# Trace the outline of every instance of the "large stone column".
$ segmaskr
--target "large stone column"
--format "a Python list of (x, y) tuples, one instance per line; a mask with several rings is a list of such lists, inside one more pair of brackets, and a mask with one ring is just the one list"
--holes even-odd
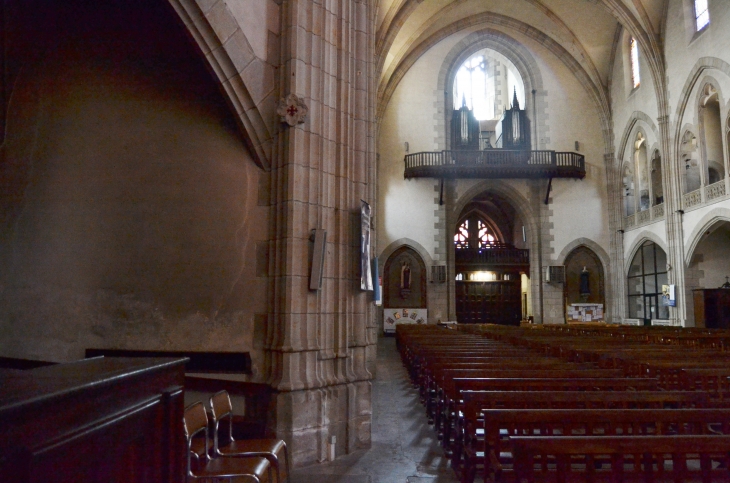
[[(306, 122), (292, 126), (282, 123), (276, 136), (271, 175), (271, 219), (269, 251), (270, 290), (266, 345), (269, 383), (275, 390), (273, 408), (276, 434), (287, 439), (295, 466), (325, 460), (334, 437), (338, 456), (370, 445), (371, 404), (368, 358), (373, 356), (372, 293), (359, 290), (359, 200), (374, 202), (373, 111), (368, 86), (372, 82), (373, 8), (369, 2), (353, 0), (326, 1), (284, 0), (281, 6), (281, 58), (278, 81), (281, 99), (294, 94), (309, 108)], [(309, 291), (309, 275), (313, 243), (309, 238), (314, 228), (326, 229), (327, 239), (322, 289)]]
[(662, 143), (664, 166), (662, 172), (665, 193), (664, 202), (665, 206), (666, 234), (668, 249), (667, 258), (669, 266), (668, 274), (669, 284), (676, 284), (677, 305), (674, 309), (670, 307), (670, 318), (676, 325), (685, 325), (687, 301), (689, 294), (685, 293), (685, 268), (684, 255), (683, 224), (681, 208), (681, 199), (682, 193), (680, 181), (679, 164), (675, 158), (675, 153), (672, 147), (673, 141), (670, 135), (669, 117), (665, 115), (658, 118), (659, 129)]
[(607, 300), (606, 312), (610, 312), (610, 322), (621, 323), (626, 314), (626, 304), (627, 300), (624, 264), (624, 254), (622, 220), (623, 216), (622, 205), (622, 195), (620, 186), (621, 174), (621, 162), (617, 162), (613, 153), (607, 153), (603, 155), (606, 172), (609, 230), (609, 247), (612, 266), (610, 270), (611, 276), (609, 281), (611, 285), (612, 300)]

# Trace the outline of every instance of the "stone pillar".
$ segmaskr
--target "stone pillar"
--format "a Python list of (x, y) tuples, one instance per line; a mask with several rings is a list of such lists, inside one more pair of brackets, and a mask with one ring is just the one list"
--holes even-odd
[(686, 317), (687, 300), (692, 295), (686, 293), (683, 230), (683, 223), (681, 209), (681, 200), (682, 194), (680, 177), (684, 174), (679, 172), (679, 163), (672, 148), (673, 143), (670, 134), (669, 116), (659, 116), (658, 121), (663, 153), (662, 159), (666, 161), (663, 167), (662, 174), (665, 191), (664, 195), (666, 232), (668, 251), (667, 256), (668, 264), (672, 267), (668, 271), (669, 284), (676, 284), (677, 307), (670, 309), (670, 318), (676, 325), (685, 325)]
[(604, 164), (606, 169), (609, 233), (609, 254), (612, 266), (609, 283), (612, 290), (612, 299), (607, 301), (606, 310), (607, 314), (606, 321), (620, 324), (626, 315), (626, 304), (627, 300), (624, 264), (624, 253), (622, 221), (623, 217), (623, 202), (621, 186), (621, 162), (617, 162), (613, 153), (604, 153)]
[[(271, 177), (270, 278), (267, 342), (268, 382), (274, 390), (272, 409), (275, 433), (288, 441), (295, 466), (323, 460), (328, 456), (328, 445), (335, 439), (337, 456), (370, 446), (371, 413), (369, 360), (374, 357), (372, 293), (359, 290), (360, 199), (374, 203), (373, 99), (369, 97), (372, 90), (373, 6), (364, 0), (316, 2), (309, 0), (283, 0), (281, 7), (281, 58), (278, 82), (281, 99), (293, 94), (309, 108), (305, 122), (280, 123), (274, 148)], [(309, 275), (313, 243), (309, 238), (314, 228), (326, 229), (327, 239), (322, 289), (309, 291)]]

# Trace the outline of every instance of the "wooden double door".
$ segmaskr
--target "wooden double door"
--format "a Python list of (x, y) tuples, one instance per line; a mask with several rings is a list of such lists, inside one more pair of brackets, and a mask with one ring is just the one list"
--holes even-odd
[(519, 278), (517, 280), (484, 282), (480, 281), (456, 281), (456, 305), (457, 319), (459, 323), (488, 323), (508, 325), (519, 325), (522, 316), (521, 285)]

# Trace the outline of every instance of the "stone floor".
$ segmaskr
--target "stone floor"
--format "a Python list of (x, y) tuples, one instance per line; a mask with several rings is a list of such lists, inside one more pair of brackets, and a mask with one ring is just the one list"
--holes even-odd
[(424, 408), (418, 400), (418, 392), (412, 387), (398, 354), (393, 337), (381, 337), (378, 342), (376, 378), (373, 382), (372, 399), (373, 414), (372, 425), (372, 449), (361, 451), (339, 458), (334, 461), (297, 469), (292, 472), (292, 483), (457, 483), (457, 479), (442, 451), (432, 427), (427, 424)]

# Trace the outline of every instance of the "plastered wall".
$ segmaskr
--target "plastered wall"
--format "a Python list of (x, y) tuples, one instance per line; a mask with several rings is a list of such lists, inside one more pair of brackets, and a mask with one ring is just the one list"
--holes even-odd
[[(187, 39), (178, 37), (182, 50), (166, 50), (166, 42), (174, 43), (174, 33), (164, 41), (137, 38), (134, 29), (120, 39), (102, 27), (83, 36), (83, 41), (70, 40), (27, 69), (18, 81), (10, 103), (7, 137), (2, 149), (1, 175), (14, 178), (16, 190), (3, 193), (3, 222), (0, 243), (0, 330), (0, 354), (62, 362), (83, 357), (85, 347), (150, 349), (250, 351), (254, 349), (254, 313), (266, 311), (266, 283), (256, 262), (256, 243), (267, 235), (256, 228), (267, 225), (267, 208), (258, 206), (259, 169), (251, 160), (229, 111), (199, 58), (185, 50)], [(261, 362), (255, 352), (254, 365)]]

